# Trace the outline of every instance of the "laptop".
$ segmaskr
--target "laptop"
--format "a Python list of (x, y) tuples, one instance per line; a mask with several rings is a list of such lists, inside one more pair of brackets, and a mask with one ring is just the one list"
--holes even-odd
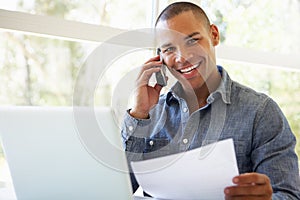
[(96, 109), (65, 107), (33, 107), (14, 106), (10, 107), (0, 107), (0, 134), (5, 156), (10, 170), (17, 200), (81, 200), (85, 199), (90, 200), (111, 200), (144, 199), (143, 197), (133, 197), (129, 175), (127, 172), (127, 164), (125, 154), (122, 149), (120, 130), (117, 124), (111, 108), (101, 107)]

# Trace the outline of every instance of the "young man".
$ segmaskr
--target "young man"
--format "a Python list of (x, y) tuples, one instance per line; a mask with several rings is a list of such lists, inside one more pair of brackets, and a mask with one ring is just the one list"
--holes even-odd
[[(231, 179), (235, 185), (224, 188), (225, 199), (300, 199), (300, 186), (298, 164), (298, 160), (294, 150), (296, 140), (286, 119), (277, 104), (269, 97), (231, 80), (225, 69), (216, 65), (215, 46), (219, 44), (219, 34), (218, 29), (215, 25), (211, 25), (204, 11), (196, 5), (186, 2), (179, 2), (170, 5), (163, 10), (157, 20), (156, 28), (161, 30), (157, 36), (160, 55), (150, 59), (143, 65), (137, 80), (137, 86), (134, 106), (126, 114), (122, 134), (127, 152), (133, 152), (128, 156), (128, 160), (140, 160), (184, 151), (200, 147), (205, 143), (209, 143), (218, 140), (233, 138), (240, 175)], [(159, 67), (162, 63), (160, 56), (167, 66), (171, 74), (178, 80), (168, 93), (160, 96), (161, 86), (157, 84), (153, 87), (148, 84), (151, 75), (159, 71)], [(133, 186), (135, 190), (138, 186), (133, 176)]]

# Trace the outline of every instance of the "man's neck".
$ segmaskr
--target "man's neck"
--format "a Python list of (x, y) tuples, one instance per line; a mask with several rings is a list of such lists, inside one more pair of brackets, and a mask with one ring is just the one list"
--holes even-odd
[(191, 113), (206, 105), (208, 96), (218, 88), (220, 84), (221, 80), (221, 75), (217, 70), (215, 74), (215, 72), (211, 74), (211, 76), (207, 79), (206, 83), (201, 86), (201, 87), (193, 89), (194, 90), (188, 89), (183, 89), (183, 97), (186, 101), (188, 105), (190, 112)]

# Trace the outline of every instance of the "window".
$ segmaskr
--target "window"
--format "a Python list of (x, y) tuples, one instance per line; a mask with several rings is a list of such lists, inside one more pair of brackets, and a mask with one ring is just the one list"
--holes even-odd
[[(54, 17), (67, 20), (87, 23), (97, 25), (102, 25), (124, 29), (143, 28), (151, 22), (151, 11), (152, 1), (144, 1), (130, 0), (126, 1), (120, 0), (86, 0), (88, 1), (74, 0), (69, 1), (67, 0), (58, 1), (48, 0), (12, 0), (10, 1), (0, 0), (0, 8), (6, 10), (23, 12), (30, 14)], [(130, 10), (130, 12), (126, 11)]]
[(1, 32), (0, 43), (2, 46), (2, 63), (0, 68), (1, 72), (0, 80), (5, 84), (0, 87), (1, 99), (0, 100), (2, 105), (72, 105), (72, 99), (73, 83), (76, 77), (81, 64), (88, 53), (94, 48), (95, 44), (91, 44), (47, 38), (11, 32)]
[[(2, 81), (0, 88), (0, 105), (64, 106), (72, 106), (72, 102), (74, 85), (79, 71), (89, 54), (102, 42), (120, 33), (126, 29), (134, 29), (151, 26), (151, 11), (152, 1), (128, 1), (118, 0), (64, 1), (18, 0), (6, 1), (0, 0), (0, 29), (0, 81)], [(9, 172), (7, 168), (2, 147), (0, 147), (0, 189), (6, 183), (11, 182)], [(104, 87), (104, 94), (100, 93), (101, 97), (106, 95), (106, 98), (99, 98), (99, 104), (109, 105), (109, 99), (111, 84), (110, 80), (105, 80)], [(143, 52), (133, 58), (137, 61), (131, 64), (140, 63), (144, 61), (148, 52)]]

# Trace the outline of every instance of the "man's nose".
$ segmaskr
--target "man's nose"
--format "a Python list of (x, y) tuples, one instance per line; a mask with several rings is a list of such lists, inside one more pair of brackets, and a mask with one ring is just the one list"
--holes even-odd
[(191, 57), (191, 54), (187, 51), (184, 49), (178, 49), (176, 53), (175, 61), (179, 63), (183, 63)]

